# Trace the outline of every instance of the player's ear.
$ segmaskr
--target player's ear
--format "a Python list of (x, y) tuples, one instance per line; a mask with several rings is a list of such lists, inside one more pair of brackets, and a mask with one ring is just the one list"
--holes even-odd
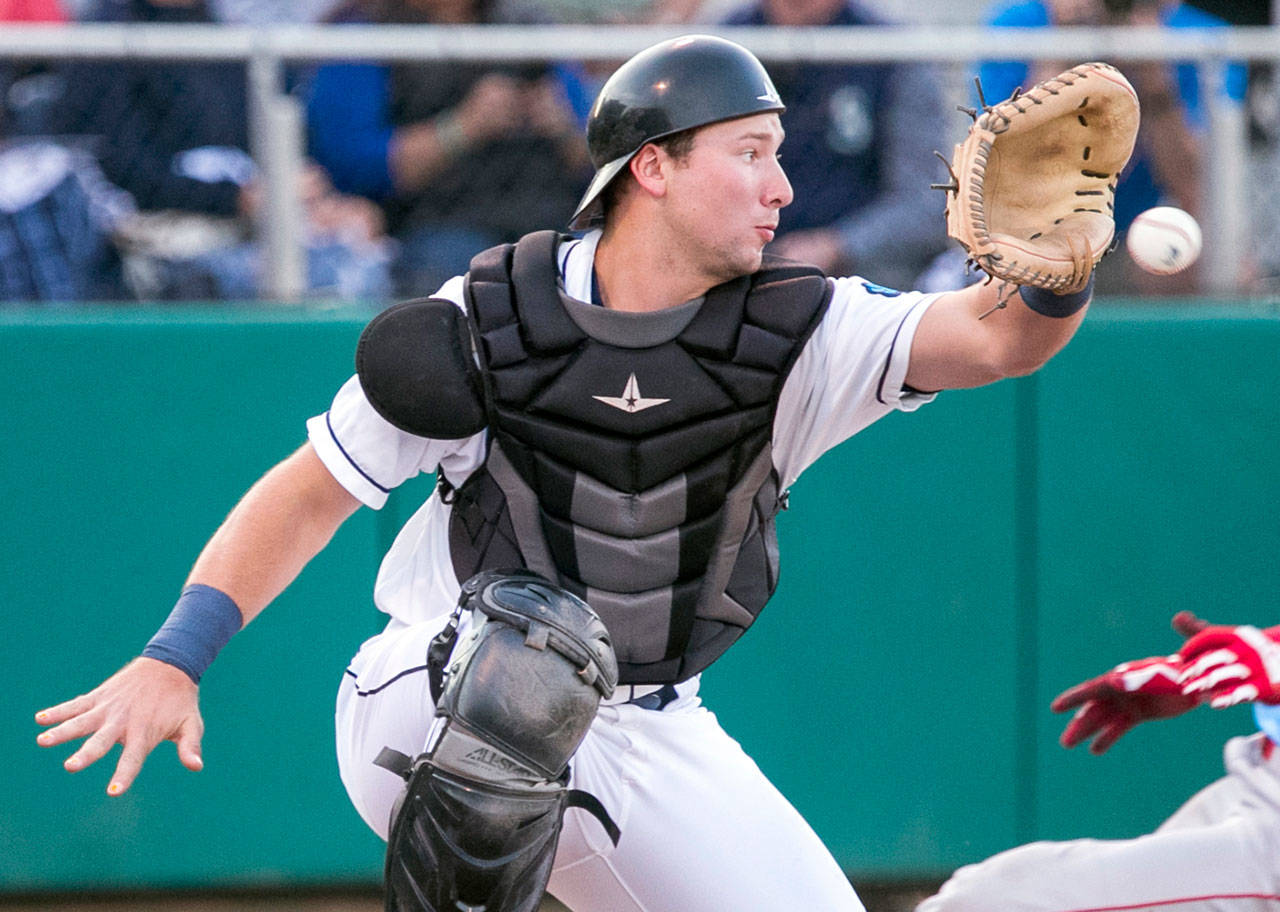
[(646, 143), (627, 164), (630, 172), (643, 192), (655, 198), (665, 196), (667, 189), (667, 176), (672, 159), (664, 149), (653, 143)]

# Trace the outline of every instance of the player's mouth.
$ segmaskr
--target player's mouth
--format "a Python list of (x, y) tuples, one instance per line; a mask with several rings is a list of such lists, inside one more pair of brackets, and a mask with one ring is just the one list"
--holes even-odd
[(769, 243), (774, 239), (776, 228), (776, 226), (760, 225), (756, 226), (756, 230), (761, 236), (765, 243)]

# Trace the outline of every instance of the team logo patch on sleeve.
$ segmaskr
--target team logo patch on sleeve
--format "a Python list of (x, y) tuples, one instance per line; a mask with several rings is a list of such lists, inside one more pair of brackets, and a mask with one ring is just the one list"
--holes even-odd
[(901, 296), (902, 292), (898, 290), (867, 281), (863, 281), (862, 284), (865, 290), (869, 293), (889, 297)]

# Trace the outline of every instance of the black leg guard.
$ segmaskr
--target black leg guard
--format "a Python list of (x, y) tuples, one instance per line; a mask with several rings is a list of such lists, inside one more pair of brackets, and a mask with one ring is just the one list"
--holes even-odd
[(395, 822), (389, 839), (386, 870), (387, 912), (534, 912), (540, 903), (550, 875), (568, 793), (563, 787), (542, 792), (498, 788), (449, 775), (420, 759), (395, 814)]
[(473, 630), (461, 644), (432, 643), (434, 661), (453, 651), (425, 752), (414, 760), (387, 750), (376, 762), (407, 777), (408, 785), (393, 811), (386, 866), (387, 912), (533, 912), (541, 901), (550, 873), (566, 806), (581, 806), (596, 814), (616, 843), (618, 832), (593, 798), (567, 789), (569, 759), (587, 732), (602, 696), (612, 695), (618, 671), (605, 627), (585, 603), (534, 574), (486, 572), (465, 583), (458, 609), (473, 611)]

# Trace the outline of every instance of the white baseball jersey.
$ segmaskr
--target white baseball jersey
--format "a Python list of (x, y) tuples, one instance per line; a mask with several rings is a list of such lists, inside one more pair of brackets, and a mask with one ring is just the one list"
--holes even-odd
[[(700, 703), (697, 677), (677, 685), (678, 699), (658, 711), (626, 703), (644, 689), (625, 687), (607, 701), (571, 763), (572, 786), (595, 794), (623, 832), (615, 848), (593, 817), (574, 809), (567, 814), (549, 890), (577, 912), (760, 910), (807, 908), (844, 912), (862, 908), (845, 875), (810, 828)], [(425, 675), (426, 645), (455, 605), (459, 588), (448, 549), (449, 506), (434, 494), (405, 524), (382, 563), (375, 586), (375, 604), (392, 617), (385, 631), (364, 644), (345, 674), (337, 705), (337, 746), (341, 776), (356, 807), (373, 830), (387, 837), (390, 809), (404, 782), (371, 762), (385, 745), (411, 756), (421, 752), (434, 711)], [(803, 349), (781, 392), (772, 437), (775, 466), (784, 488), (825, 452), (892, 410), (911, 411), (934, 396), (903, 390), (914, 331), (933, 296), (895, 292), (853, 277), (836, 279), (828, 311)], [(334, 477), (364, 504), (379, 509), (392, 488), (421, 473), (441, 470), (455, 487), (484, 462), (485, 431), (463, 441), (428, 440), (398, 430), (376, 414), (354, 376), (339, 391), (329, 411), (308, 422), (309, 440)], [(598, 231), (559, 247), (560, 273), (566, 295), (589, 302)], [(448, 281), (436, 295), (464, 307), (462, 276)], [(609, 312), (610, 320), (643, 321), (652, 315)], [(618, 390), (584, 390), (585, 395), (618, 395)]]

